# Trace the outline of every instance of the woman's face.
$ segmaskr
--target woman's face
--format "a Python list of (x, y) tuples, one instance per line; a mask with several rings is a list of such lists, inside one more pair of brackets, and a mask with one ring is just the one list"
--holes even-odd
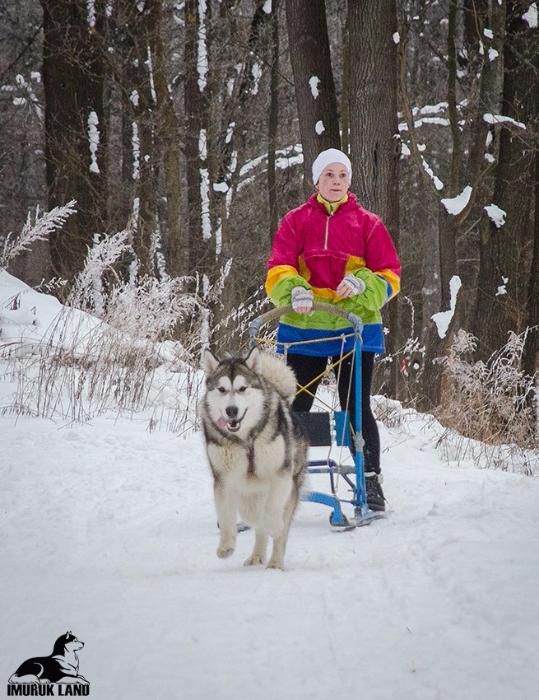
[(339, 163), (332, 163), (325, 167), (321, 174), (316, 187), (320, 194), (329, 202), (334, 202), (343, 198), (348, 191), (350, 184), (350, 180), (345, 166)]

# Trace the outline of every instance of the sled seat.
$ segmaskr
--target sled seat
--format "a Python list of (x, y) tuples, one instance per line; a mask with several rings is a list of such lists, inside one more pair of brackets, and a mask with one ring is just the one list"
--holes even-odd
[[(349, 413), (345, 411), (336, 411), (332, 412), (295, 412), (308, 437), (311, 447), (330, 447), (335, 445), (349, 447), (351, 443), (351, 437)], [(338, 465), (332, 460), (310, 460), (307, 469), (308, 473), (326, 473), (332, 475), (338, 466), (340, 475), (355, 473), (355, 465)]]
[(332, 412), (295, 412), (307, 434), (311, 447), (322, 446), (331, 446), (335, 444), (339, 446), (350, 446), (351, 442), (350, 420), (348, 411), (336, 411)]

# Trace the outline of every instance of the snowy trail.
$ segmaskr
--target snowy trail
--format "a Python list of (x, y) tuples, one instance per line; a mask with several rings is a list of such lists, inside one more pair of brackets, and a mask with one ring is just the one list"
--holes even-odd
[(46, 420), (0, 418), (0, 465), (3, 487), (0, 497), (2, 546), (0, 659), (5, 680), (25, 657), (50, 653), (53, 640), (69, 628), (87, 643), (79, 654), (81, 673), (91, 681), (91, 697), (106, 700), (180, 698), (184, 700), (326, 699), (334, 694), (375, 699), (535, 700), (539, 683), (539, 603), (536, 592), (539, 575), (539, 480), (500, 472), (447, 467), (422, 437), (383, 429), (385, 488), (391, 507), (390, 517), (355, 532), (337, 534), (328, 528), (328, 510), (312, 504), (301, 505), (291, 533), (286, 573), (241, 567), (252, 545), (252, 532), (241, 536), (234, 558), (222, 562), (215, 555), (217, 536), (210, 481), (199, 434), (183, 440), (169, 433), (146, 433), (145, 423), (99, 419), (91, 424), (60, 427)]

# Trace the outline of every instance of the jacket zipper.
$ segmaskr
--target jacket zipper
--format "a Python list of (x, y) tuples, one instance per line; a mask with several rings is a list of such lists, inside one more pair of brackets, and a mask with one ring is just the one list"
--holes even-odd
[(329, 226), (329, 222), (332, 215), (333, 217), (333, 213), (326, 215), (325, 237), (324, 247), (324, 251), (328, 249), (328, 242)]

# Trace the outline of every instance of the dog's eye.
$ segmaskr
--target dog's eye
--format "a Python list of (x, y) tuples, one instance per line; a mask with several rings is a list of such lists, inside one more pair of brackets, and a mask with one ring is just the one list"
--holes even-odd
[(239, 388), (238, 389), (238, 393), (244, 393), (246, 391), (247, 387), (248, 386), (243, 386)]
[(224, 387), (220, 386), (219, 388), (218, 386), (218, 391), (223, 394), (226, 393), (226, 389)]

